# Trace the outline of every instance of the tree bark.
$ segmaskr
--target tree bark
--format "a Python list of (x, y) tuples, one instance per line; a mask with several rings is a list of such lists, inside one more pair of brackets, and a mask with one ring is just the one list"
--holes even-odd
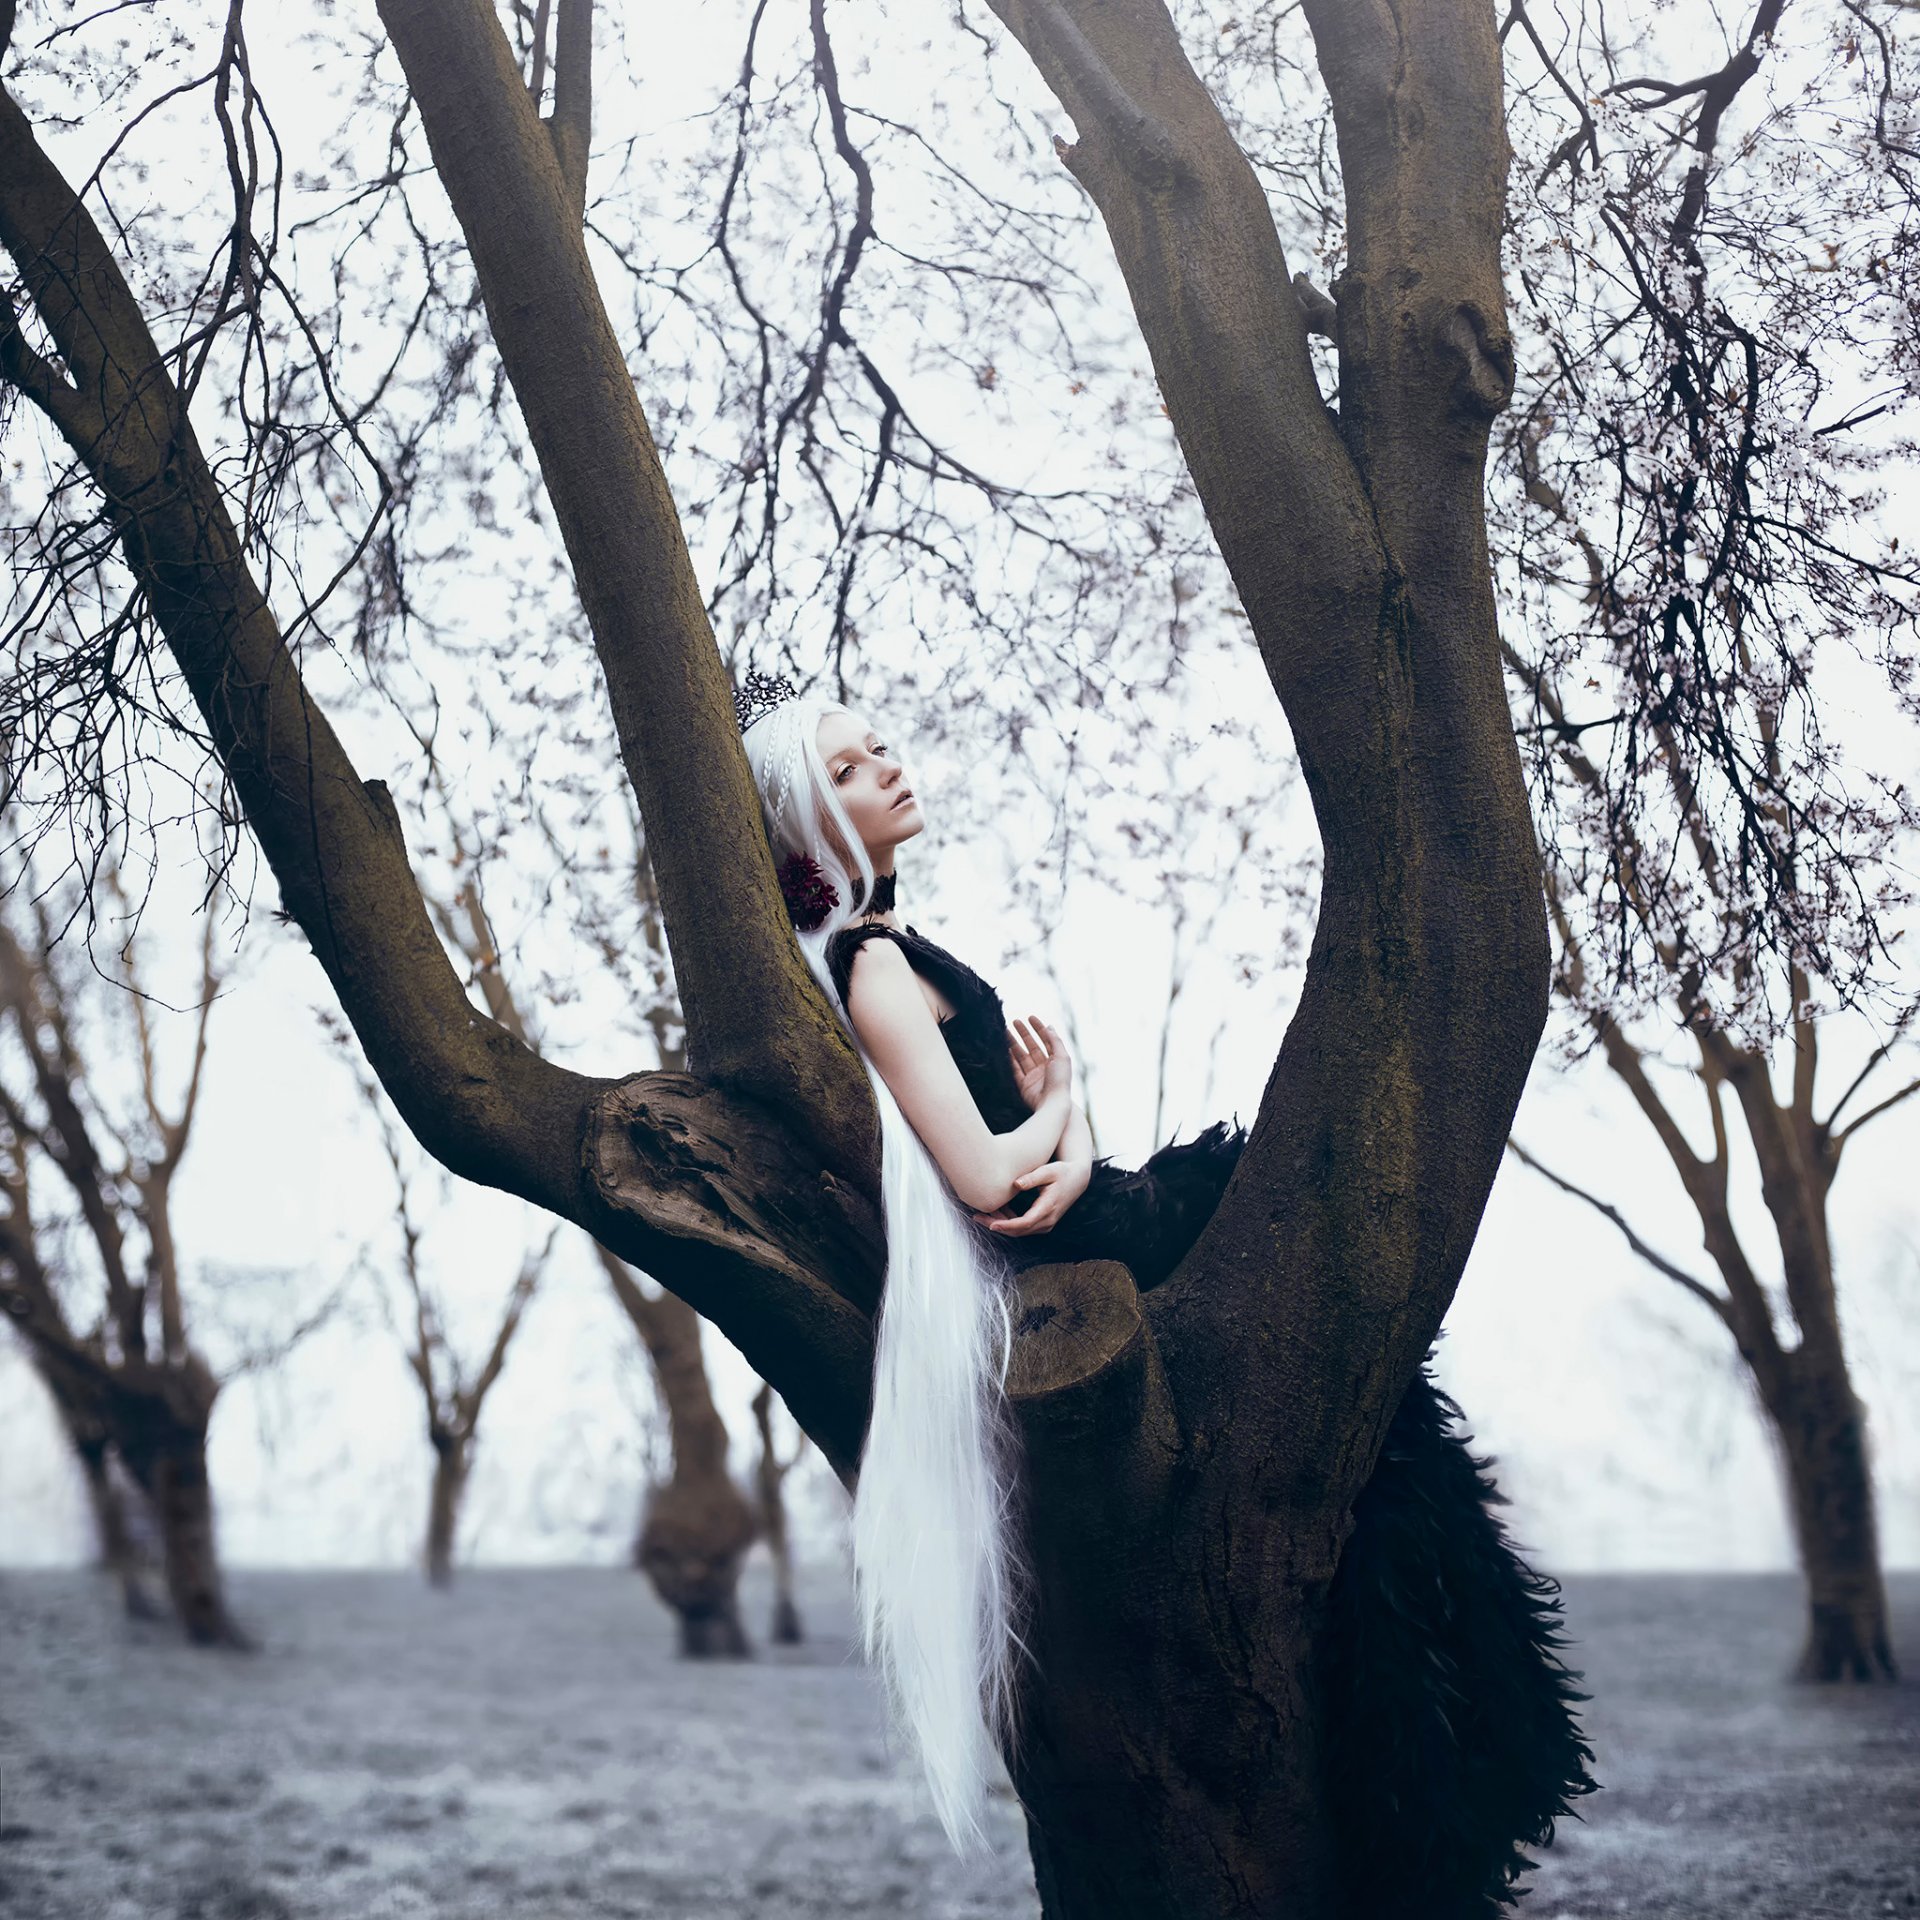
[(1024, 1701), (1025, 1728), (1011, 1771), (1028, 1815), (1030, 1851), (1046, 1920), (1336, 1912), (1337, 1872), (1319, 1799), (1319, 1730), (1310, 1695), (1316, 1590), (1302, 1603), (1299, 1562), (1320, 1554), (1330, 1579), (1336, 1542), (1307, 1540), (1292, 1563), (1270, 1538), (1265, 1579), (1234, 1570), (1236, 1555), (1255, 1533), (1231, 1483), (1210, 1486), (1186, 1454), (1162, 1356), (1127, 1270), (1110, 1262), (1033, 1269), (1021, 1278), (1021, 1332), (1012, 1388), (1022, 1415), (1029, 1469), (1028, 1534), (1040, 1596), (1030, 1638), (1043, 1680)]

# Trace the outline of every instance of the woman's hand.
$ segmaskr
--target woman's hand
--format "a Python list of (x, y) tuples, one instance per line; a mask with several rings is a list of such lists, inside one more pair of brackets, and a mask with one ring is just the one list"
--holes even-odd
[(1040, 1195), (1026, 1213), (1015, 1215), (1004, 1209), (988, 1214), (974, 1212), (973, 1219), (991, 1231), (1013, 1237), (1050, 1231), (1089, 1186), (1093, 1162), (1082, 1160), (1052, 1161), (1018, 1178), (1014, 1184), (1021, 1190), (1036, 1189)]
[(1072, 1064), (1065, 1043), (1058, 1032), (1034, 1016), (1026, 1016), (1009, 1030), (1010, 1052), (1020, 1095), (1030, 1111), (1036, 1111), (1053, 1090), (1071, 1092)]

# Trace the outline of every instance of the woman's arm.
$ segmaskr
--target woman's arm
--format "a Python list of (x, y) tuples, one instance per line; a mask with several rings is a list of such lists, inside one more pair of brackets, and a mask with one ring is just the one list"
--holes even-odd
[(891, 940), (868, 940), (855, 953), (847, 995), (848, 1011), (857, 1033), (898, 1104), (965, 1206), (988, 1211), (1005, 1205), (1015, 1193), (1019, 1177), (1050, 1161), (1067, 1125), (1072, 1107), (1070, 1087), (1063, 1084), (1046, 1093), (1027, 1121), (1011, 1132), (996, 1135), (988, 1128), (939, 1031), (938, 1022), (904, 953)]
[(1056, 1158), (1016, 1181), (1018, 1188), (1036, 1193), (1035, 1203), (1020, 1215), (1001, 1210), (989, 1214), (975, 1213), (976, 1221), (1002, 1237), (1022, 1237), (1050, 1232), (1090, 1186), (1093, 1161), (1093, 1142), (1089, 1125), (1078, 1103), (1071, 1106), (1069, 1119), (1056, 1150)]

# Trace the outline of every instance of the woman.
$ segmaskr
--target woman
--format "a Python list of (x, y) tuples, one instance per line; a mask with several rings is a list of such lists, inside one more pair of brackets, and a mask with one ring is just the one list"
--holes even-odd
[[(918, 1749), (940, 1818), (957, 1848), (977, 1838), (994, 1743), (1012, 1751), (1016, 1673), (1028, 1578), (1019, 1541), (1017, 1442), (1004, 1391), (1012, 1275), (1023, 1265), (1104, 1257), (1123, 1259), (1144, 1291), (1167, 1279), (1212, 1213), (1247, 1137), (1220, 1124), (1128, 1171), (1095, 1157), (1060, 1034), (1031, 1016), (1010, 1030), (992, 986), (895, 916), (894, 852), (926, 824), (900, 755), (856, 712), (755, 673), (735, 703), (800, 949), (857, 1041), (881, 1112), (888, 1267), (876, 1348), (874, 1400), (853, 1518), (855, 1577), (866, 1649), (881, 1669), (897, 1719)], [(1335, 1577), (1323, 1650), (1332, 1810), (1348, 1866), (1348, 1911), (1378, 1920), (1486, 1915), (1514, 1899), (1508, 1883), (1572, 1797), (1592, 1789), (1570, 1703), (1582, 1698), (1559, 1659), (1557, 1590), (1516, 1558), (1490, 1508), (1502, 1500), (1448, 1423), (1458, 1412), (1422, 1369), (1397, 1412)]]

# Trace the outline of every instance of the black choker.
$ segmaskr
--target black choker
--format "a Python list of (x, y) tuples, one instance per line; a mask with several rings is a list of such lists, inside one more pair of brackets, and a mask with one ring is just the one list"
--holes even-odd
[(893, 911), (895, 905), (896, 875), (890, 872), (877, 876), (873, 887), (871, 900), (860, 909), (863, 917), (882, 914)]

